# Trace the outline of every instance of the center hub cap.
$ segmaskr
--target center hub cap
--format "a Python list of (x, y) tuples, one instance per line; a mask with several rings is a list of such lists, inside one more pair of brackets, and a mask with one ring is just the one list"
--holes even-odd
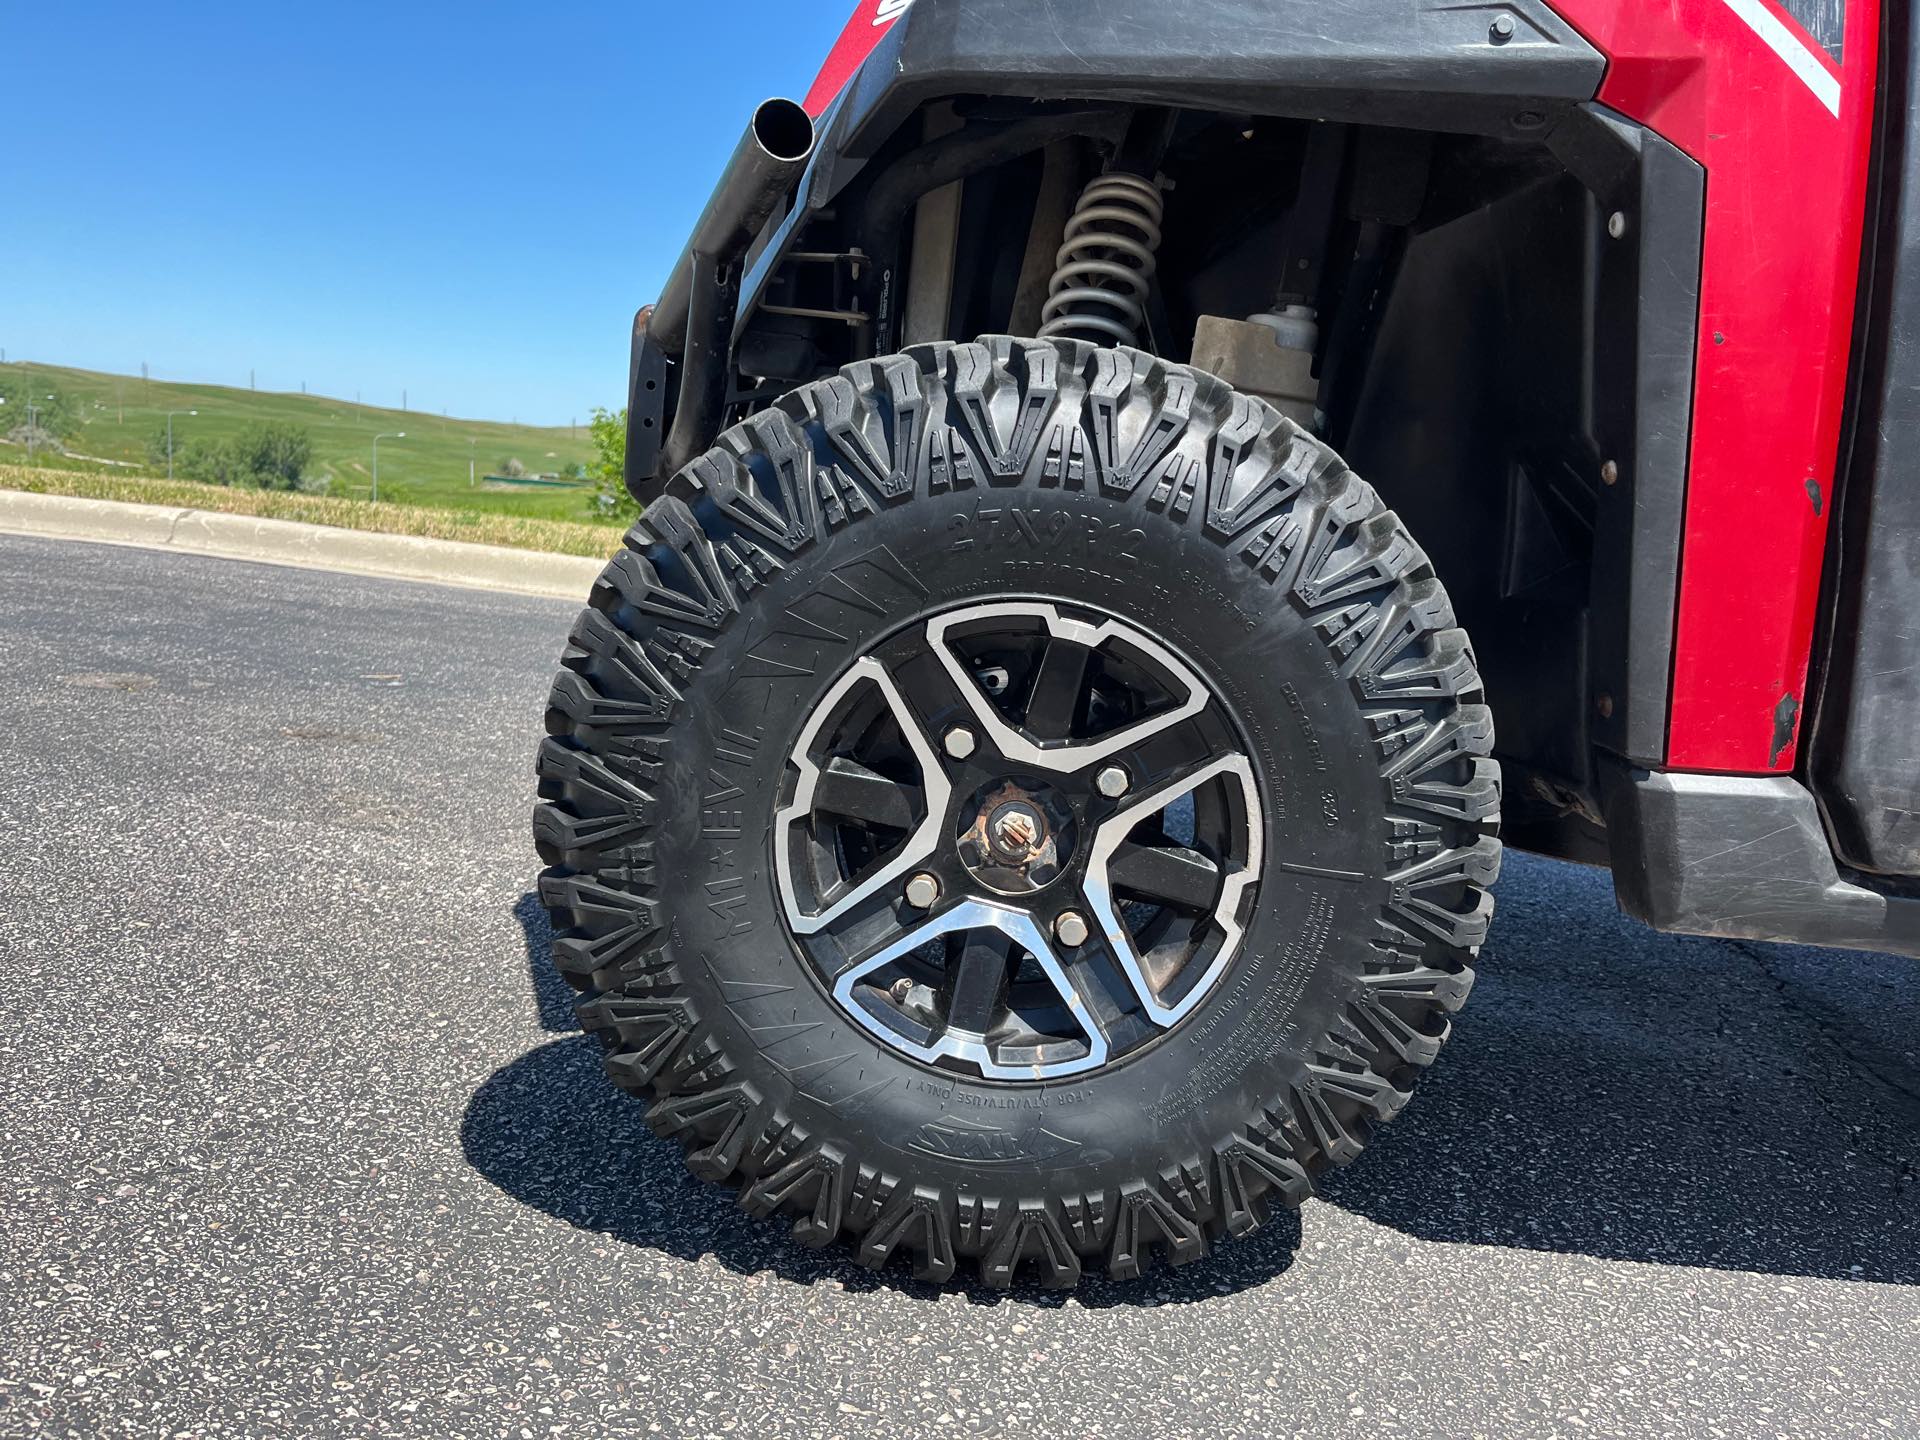
[(959, 857), (975, 879), (998, 894), (1027, 895), (1055, 881), (1073, 859), (1077, 828), (1072, 810), (1058, 790), (1047, 781), (1021, 776), (992, 782), (978, 791), (960, 812), (961, 830), (956, 838)]

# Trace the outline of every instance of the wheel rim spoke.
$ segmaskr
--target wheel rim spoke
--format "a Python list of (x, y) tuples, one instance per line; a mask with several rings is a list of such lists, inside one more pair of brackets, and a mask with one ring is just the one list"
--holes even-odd
[(908, 712), (933, 751), (939, 752), (944, 734), (956, 724), (974, 726), (973, 712), (961, 683), (966, 677), (957, 677), (927, 650), (921, 630), (915, 627), (891, 638), (868, 657), (885, 668)]
[(1087, 673), (1095, 652), (1083, 644), (1055, 636), (1049, 640), (1036, 670), (1026, 704), (1025, 729), (1040, 740), (1071, 740), (1086, 685)]
[[(1010, 763), (1057, 773), (1073, 773), (1120, 753), (1199, 714), (1210, 703), (1207, 692), (1191, 668), (1164, 647), (1111, 621), (1095, 624), (1062, 616), (1056, 606), (1039, 602), (1012, 602), (975, 607), (962, 617), (942, 616), (926, 623), (926, 641), (962, 697), (973, 720), (1000, 755)], [(954, 630), (962, 623), (1005, 621), (1041, 624), (1047, 632), (1047, 657), (1057, 649), (1077, 649), (1085, 657), (1122, 636), (1167, 675), (1176, 688), (1174, 704), (1135, 723), (1090, 740), (1042, 743), (1042, 739), (1012, 724), (995, 708), (953, 648)], [(1066, 668), (1068, 661), (1050, 662), (1043, 655), (1041, 680), (1052, 662)], [(1080, 678), (1071, 683), (1077, 692), (1084, 680), (1084, 658)], [(1049, 698), (1055, 688), (1049, 681)]]
[(991, 1027), (1006, 987), (1013, 951), (1012, 943), (1001, 930), (975, 930), (949, 936), (948, 958), (949, 996), (946, 1017), (948, 1028), (983, 1036)]
[(904, 831), (915, 828), (920, 790), (906, 787), (849, 757), (835, 756), (824, 766), (813, 795), (813, 808), (872, 826)]
[(1109, 877), (1114, 890), (1196, 911), (1207, 911), (1213, 906), (1220, 884), (1220, 867), (1201, 851), (1178, 845), (1157, 846), (1125, 841), (1116, 849), (1109, 867)]
[(1120, 1041), (1119, 1031), (1132, 998), (1131, 985), (1118, 958), (1102, 937), (1096, 934), (1076, 952), (1064, 968), (1067, 979), (1079, 997), (1087, 1023), (1097, 1029), (1111, 1052)]
[[(799, 773), (793, 801), (775, 814), (775, 868), (789, 924), (801, 935), (818, 933), (883, 888), (893, 884), (936, 851), (951, 788), (918, 719), (912, 714), (887, 670), (869, 656), (855, 664), (821, 703), (795, 748)], [(805, 912), (795, 902), (794, 828), (811, 820), (823, 770), (810, 753), (838, 704), (859, 685), (875, 686), (895, 718), (921, 772), (925, 817), (887, 861), (814, 914)]]
[(1219, 750), (1209, 746), (1192, 725), (1179, 725), (1158, 732), (1113, 758), (1126, 768), (1131, 778), (1131, 793), (1136, 796), (1156, 791), (1185, 780), (1210, 766), (1221, 757)]
[[(890, 1044), (904, 1047), (928, 1060), (956, 1058), (974, 1066), (989, 1078), (1031, 1079), (1076, 1073), (1106, 1064), (1109, 1050), (1105, 1029), (1092, 1018), (1088, 1006), (1033, 918), (1024, 911), (971, 899), (951, 907), (845, 967), (835, 978), (833, 995), (859, 1024)], [(934, 940), (974, 931), (999, 933), (998, 976), (994, 983), (1003, 987), (1012, 943), (1032, 955), (1082, 1032), (1083, 1053), (1068, 1060), (1039, 1065), (999, 1063), (980, 1031), (965, 1030), (944, 1019), (925, 1041), (906, 1041), (858, 994), (862, 982)], [(993, 950), (982, 948), (974, 957), (971, 936), (966, 943), (976, 969), (974, 983), (985, 989)], [(963, 960), (960, 973), (964, 977), (969, 966)], [(951, 999), (946, 1015), (954, 1013)]]
[[(1100, 826), (1091, 843), (1083, 889), (1087, 905), (1149, 1019), (1163, 1028), (1176, 1023), (1195, 1007), (1236, 950), (1243, 929), (1239, 912), (1243, 895), (1259, 873), (1262, 846), (1257, 798), (1250, 763), (1240, 754), (1221, 757), (1130, 802)], [(1182, 997), (1170, 1003), (1163, 998), (1119, 909), (1112, 872), (1113, 861), (1139, 822), (1162, 812), (1178, 800), (1222, 776), (1240, 785), (1246, 813), (1244, 838), (1245, 862), (1224, 874), (1217, 901), (1208, 906), (1223, 938), (1205, 972), (1195, 976)]]

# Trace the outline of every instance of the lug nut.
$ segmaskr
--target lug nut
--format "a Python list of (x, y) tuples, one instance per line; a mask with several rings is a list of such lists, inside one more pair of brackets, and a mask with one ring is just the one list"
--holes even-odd
[(1102, 768), (1096, 776), (1096, 785), (1100, 794), (1111, 799), (1116, 799), (1124, 795), (1129, 787), (1129, 776), (1124, 768), (1116, 765)]
[(937, 878), (929, 873), (923, 872), (913, 876), (908, 882), (905, 889), (905, 898), (908, 904), (916, 908), (923, 909), (929, 908), (939, 898), (940, 888)]
[(1060, 915), (1055, 921), (1054, 930), (1057, 940), (1069, 947), (1077, 947), (1085, 943), (1090, 935), (1086, 920), (1077, 912), (1069, 911)]
[(974, 751), (977, 743), (974, 734), (964, 727), (955, 727), (946, 732), (944, 739), (944, 747), (949, 755), (957, 759), (967, 759)]

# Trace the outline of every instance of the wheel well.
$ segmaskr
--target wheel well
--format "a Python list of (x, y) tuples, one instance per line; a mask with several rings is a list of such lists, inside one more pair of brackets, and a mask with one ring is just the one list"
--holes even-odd
[[(1165, 227), (1139, 343), (1168, 359), (1190, 361), (1200, 316), (1242, 320), (1292, 296), (1318, 312), (1313, 372), (1318, 429), (1404, 518), (1433, 561), (1477, 650), (1508, 773), (1508, 833), (1518, 843), (1579, 859), (1607, 860), (1594, 765), (1595, 745), (1642, 764), (1662, 759), (1697, 276), (1698, 168), (1595, 106), (1527, 126), (1525, 114), (1496, 135), (1222, 113), (1030, 106), (963, 97), (924, 106), (839, 194), (787, 231), (793, 259), (773, 267), (740, 345), (743, 408), (859, 357), (921, 341), (1035, 333), (1064, 224), (1083, 183), (1117, 165), (1164, 181)], [(1641, 283), (1657, 244), (1661, 283)]]

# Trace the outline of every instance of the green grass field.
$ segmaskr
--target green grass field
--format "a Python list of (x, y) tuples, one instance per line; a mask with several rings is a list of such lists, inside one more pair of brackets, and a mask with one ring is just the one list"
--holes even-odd
[[(371, 489), (372, 439), (376, 433), (406, 432), (406, 438), (380, 442), (380, 500), (403, 505), (558, 521), (591, 522), (592, 487), (488, 489), (484, 477), (509, 457), (518, 458), (530, 474), (552, 472), (593, 458), (584, 418), (576, 430), (463, 420), (359, 405), (326, 397), (256, 391), (212, 385), (163, 382), (29, 363), (0, 368), (67, 395), (82, 416), (82, 428), (65, 442), (76, 455), (129, 463), (149, 472), (148, 445), (170, 411), (198, 410), (198, 414), (174, 416), (176, 452), (195, 440), (219, 440), (254, 422), (284, 421), (305, 427), (315, 448), (311, 473), (327, 478), (331, 497), (367, 499)], [(25, 462), (24, 450), (0, 442), (0, 462)], [(481, 484), (468, 486), (470, 455)]]

